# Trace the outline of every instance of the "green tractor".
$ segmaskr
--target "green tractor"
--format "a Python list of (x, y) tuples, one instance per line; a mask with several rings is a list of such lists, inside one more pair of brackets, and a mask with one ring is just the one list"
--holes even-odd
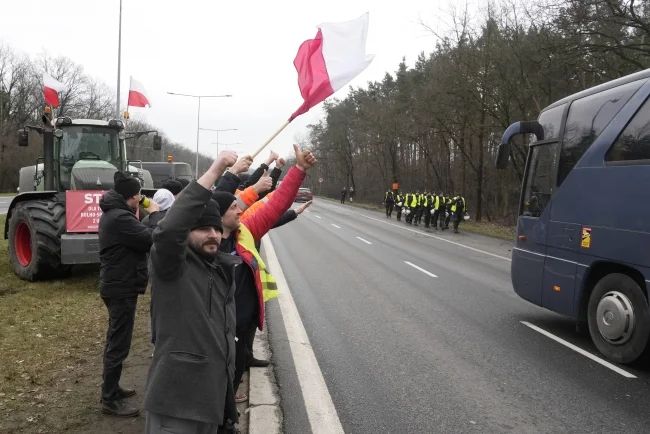
[(104, 193), (112, 187), (114, 174), (118, 169), (140, 179), (144, 194), (153, 194), (152, 177), (134, 165), (140, 162), (126, 160), (126, 139), (153, 133), (153, 150), (160, 150), (162, 146), (160, 136), (154, 131), (127, 133), (123, 121), (115, 119), (107, 121), (61, 117), (52, 120), (48, 113), (42, 116), (43, 126), (27, 126), (18, 132), (19, 146), (28, 146), (29, 137), (28, 130), (36, 131), (43, 136), (43, 156), (38, 158), (36, 164), (20, 169), (19, 193), (11, 202), (6, 218), (4, 235), (8, 242), (10, 261), (16, 274), (22, 279), (30, 281), (66, 277), (74, 264), (99, 263), (98, 223), (101, 213), (99, 202)]

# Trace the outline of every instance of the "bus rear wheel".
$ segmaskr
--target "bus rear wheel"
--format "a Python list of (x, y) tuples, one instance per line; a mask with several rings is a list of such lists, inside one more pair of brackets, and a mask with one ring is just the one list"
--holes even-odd
[(590, 296), (588, 306), (588, 324), (591, 337), (598, 350), (607, 358), (618, 363), (629, 364), (640, 358), (647, 349), (650, 335), (650, 312), (647, 299), (643, 291), (636, 281), (627, 275), (619, 273), (613, 273), (605, 276), (596, 284)]

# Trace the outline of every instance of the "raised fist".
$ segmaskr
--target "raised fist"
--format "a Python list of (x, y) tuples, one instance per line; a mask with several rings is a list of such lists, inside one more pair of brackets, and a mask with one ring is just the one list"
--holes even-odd
[(231, 171), (234, 175), (238, 175), (238, 174), (247, 172), (253, 162), (253, 158), (249, 155), (247, 155), (239, 158), (236, 162), (232, 167)]

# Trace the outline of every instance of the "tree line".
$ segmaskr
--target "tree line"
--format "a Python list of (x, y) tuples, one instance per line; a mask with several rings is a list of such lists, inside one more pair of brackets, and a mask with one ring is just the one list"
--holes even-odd
[[(378, 203), (396, 179), (402, 192), (421, 190), (464, 195), (473, 218), (512, 224), (516, 218), (527, 149), (527, 144), (520, 141), (514, 144), (509, 169), (496, 170), (494, 163), (501, 134), (514, 121), (536, 119), (544, 107), (564, 97), (593, 86), (650, 67), (650, 3), (630, 0), (543, 0), (533, 3), (518, 3), (512, 0), (488, 3), (472, 16), (467, 9), (452, 10), (445, 31), (440, 31), (421, 23), (438, 40), (431, 53), (421, 53), (412, 67), (407, 67), (405, 58), (392, 74), (387, 72), (381, 81), (369, 82), (365, 87), (351, 88), (347, 97), (324, 102), (324, 119), (308, 128), (307, 141), (318, 156), (319, 165), (306, 182), (317, 192), (336, 198), (343, 187), (353, 187), (359, 200)], [(318, 178), (325, 181), (319, 187)]]
[[(60, 106), (54, 110), (55, 115), (89, 119), (108, 120), (115, 117), (116, 95), (113, 89), (85, 73), (83, 67), (67, 57), (53, 57), (47, 54), (31, 57), (5, 44), (0, 41), (0, 191), (15, 192), (18, 186), (19, 168), (36, 164), (37, 158), (42, 156), (42, 137), (35, 133), (30, 133), (30, 145), (26, 149), (18, 146), (17, 131), (25, 125), (40, 125), (44, 107), (43, 84), (42, 80), (43, 72), (47, 72), (53, 77), (67, 86), (67, 90), (60, 94)], [(167, 156), (172, 156), (173, 160), (190, 163), (194, 171), (196, 153), (179, 143), (171, 142), (162, 130), (158, 130), (162, 138), (162, 151), (154, 151), (152, 145), (152, 136), (143, 136), (137, 140), (127, 139), (127, 155), (130, 160), (155, 161), (166, 161)], [(140, 119), (132, 118), (125, 123), (127, 131), (157, 130), (156, 127)], [(205, 171), (211, 163), (211, 157), (199, 154), (199, 171)]]

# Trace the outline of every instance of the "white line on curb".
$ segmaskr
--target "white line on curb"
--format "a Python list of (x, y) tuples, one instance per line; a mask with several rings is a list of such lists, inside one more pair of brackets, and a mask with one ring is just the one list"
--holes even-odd
[(343, 209), (339, 206), (331, 205), (335, 208), (340, 209), (349, 213), (355, 214), (381, 223), (386, 224), (408, 231), (412, 232), (419, 235), (428, 237), (432, 238), (454, 245), (468, 249), (477, 252), (504, 260), (511, 261), (511, 258), (509, 258), (492, 253), (469, 246), (446, 239), (429, 234), (422, 231), (419, 231), (405, 227), (379, 219), (360, 213), (347, 209)]
[(341, 227), (335, 224), (330, 224), (333, 226), (340, 229)]
[(599, 358), (588, 352), (583, 350), (580, 348), (534, 325), (525, 321), (521, 321), (521, 323), (536, 331), (561, 344), (604, 366), (625, 377), (630, 378), (637, 378), (636, 376), (604, 360)]
[(290, 287), (287, 283), (272, 244), (267, 234), (262, 240), (263, 246), (270, 270), (275, 278), (280, 294), (278, 299), (288, 340), (310, 425), (313, 433), (344, 434), (343, 429), (315, 355), (291, 293)]
[(362, 238), (357, 236), (356, 238), (367, 244), (371, 245), (372, 243)]
[(408, 261), (404, 261), (406, 264), (428, 275), (432, 277), (437, 278), (438, 276)]

